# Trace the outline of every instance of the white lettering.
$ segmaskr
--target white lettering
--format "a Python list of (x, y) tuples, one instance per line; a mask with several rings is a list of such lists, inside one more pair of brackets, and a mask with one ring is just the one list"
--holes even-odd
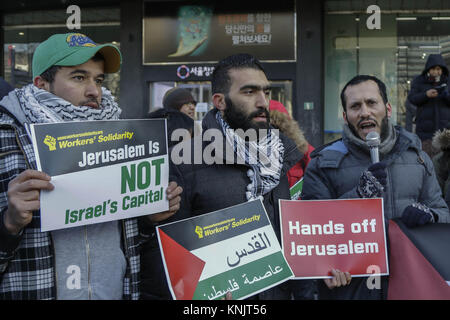
[(81, 270), (79, 266), (75, 265), (71, 265), (67, 267), (66, 273), (70, 275), (67, 279), (66, 284), (67, 288), (70, 290), (77, 289), (81, 289)]
[(71, 6), (67, 7), (66, 13), (69, 14), (73, 13), (68, 17), (66, 21), (66, 25), (69, 30), (77, 29), (81, 29), (81, 10), (79, 6), (75, 5), (69, 5)]

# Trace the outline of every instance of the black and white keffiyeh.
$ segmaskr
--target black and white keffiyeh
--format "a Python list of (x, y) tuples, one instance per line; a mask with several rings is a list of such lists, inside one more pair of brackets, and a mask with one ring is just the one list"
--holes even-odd
[(264, 195), (269, 192), (279, 184), (281, 172), (283, 164), (284, 150), (284, 146), (278, 134), (278, 130), (267, 129), (267, 134), (259, 138), (252, 141), (246, 141), (233, 130), (223, 118), (219, 112), (216, 112), (216, 119), (221, 126), (226, 137), (227, 143), (232, 146), (237, 158), (242, 160), (245, 164), (251, 168), (246, 172), (251, 182), (247, 187), (246, 196), (248, 201), (254, 200)]
[(75, 106), (69, 102), (45, 90), (40, 89), (32, 84), (30, 84), (20, 89), (16, 90), (19, 102), (28, 120), (32, 123), (47, 123), (73, 121), (100, 120), (114, 120), (119, 119), (121, 112), (110, 91), (105, 88), (102, 88), (101, 108), (96, 109), (86, 106)]

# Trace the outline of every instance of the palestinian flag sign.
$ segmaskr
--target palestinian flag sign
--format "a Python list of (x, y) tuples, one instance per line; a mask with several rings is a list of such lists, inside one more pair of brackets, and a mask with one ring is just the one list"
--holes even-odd
[(168, 282), (173, 298), (179, 300), (209, 300), (222, 299), (228, 291), (232, 292), (233, 299), (243, 299), (281, 283), (291, 278), (293, 274), (283, 255), (278, 241), (261, 200), (256, 200), (195, 217), (163, 225), (157, 227), (157, 234)]
[(408, 228), (399, 220), (390, 220), (388, 229), (390, 248), (390, 272), (388, 294), (388, 299), (417, 300), (429, 300), (433, 299), (446, 300), (450, 300), (450, 224), (439, 223), (427, 225), (415, 228)]

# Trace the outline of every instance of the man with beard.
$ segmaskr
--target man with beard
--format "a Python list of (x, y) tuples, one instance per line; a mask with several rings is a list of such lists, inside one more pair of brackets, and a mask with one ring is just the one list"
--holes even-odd
[[(384, 213), (386, 219), (400, 218), (409, 228), (435, 222), (443, 223), (450, 222), (449, 211), (441, 195), (431, 160), (421, 148), (419, 137), (391, 123), (392, 108), (387, 99), (386, 88), (383, 82), (372, 76), (360, 75), (355, 77), (346, 84), (341, 93), (344, 122), (342, 139), (316, 149), (311, 155), (311, 160), (305, 172), (302, 200), (323, 199), (341, 199), (382, 197), (384, 201)], [(382, 279), (380, 288), (369, 289), (366, 283), (368, 278), (359, 278), (351, 279), (351, 275), (347, 272), (332, 270), (332, 274), (339, 273), (339, 277), (319, 282), (319, 298), (324, 299), (385, 299), (387, 279)], [(379, 156), (381, 161), (371, 165), (370, 151), (365, 141), (367, 134), (375, 130), (380, 136)]]
[[(278, 238), (280, 239), (280, 228), (278, 199), (290, 199), (287, 171), (303, 157), (294, 142), (271, 128), (268, 110), (269, 106), (270, 84), (261, 63), (249, 54), (236, 54), (228, 57), (219, 62), (214, 71), (212, 78), (212, 100), (215, 108), (208, 113), (203, 120), (203, 136), (195, 136), (192, 140), (178, 144), (182, 148), (184, 143), (190, 146), (191, 157), (170, 169), (175, 179), (183, 189), (179, 213), (166, 221), (192, 217), (261, 198)], [(147, 298), (170, 298), (162, 267), (158, 271), (151, 262), (161, 257), (158, 248), (148, 246), (143, 255), (143, 291)], [(278, 286), (260, 293), (256, 298), (263, 299), (291, 299), (290, 281)], [(205, 159), (203, 152), (213, 149), (212, 159)], [(196, 162), (194, 157), (203, 157), (201, 163)], [(312, 290), (304, 295), (312, 299)], [(215, 131), (214, 138), (206, 136)]]
[(415, 122), (416, 124), (416, 133), (422, 141), (422, 149), (432, 158), (440, 151), (432, 146), (432, 140), (434, 133), (438, 130), (446, 129), (450, 127), (450, 97), (449, 90), (450, 82), (449, 71), (444, 58), (441, 54), (429, 54), (426, 64), (422, 73), (414, 78), (411, 85), (411, 90), (408, 96), (408, 100), (417, 107)]

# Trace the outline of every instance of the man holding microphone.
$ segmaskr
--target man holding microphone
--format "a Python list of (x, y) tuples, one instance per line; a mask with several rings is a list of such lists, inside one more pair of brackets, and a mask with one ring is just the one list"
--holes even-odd
[[(311, 155), (312, 159), (305, 174), (302, 200), (321, 199), (342, 199), (383, 197), (385, 219), (401, 218), (408, 227), (414, 227), (433, 222), (445, 223), (450, 221), (450, 215), (445, 202), (442, 198), (430, 158), (421, 148), (420, 140), (417, 136), (391, 123), (392, 108), (387, 99), (386, 88), (383, 82), (373, 76), (359, 75), (347, 82), (341, 93), (344, 122), (342, 138), (316, 149)], [(349, 273), (336, 270), (332, 270), (333, 279), (326, 279), (323, 283), (319, 281), (319, 299), (384, 299), (386, 294), (386, 278), (382, 280), (381, 288), (369, 289), (366, 284), (367, 278), (358, 278), (352, 279)]]

